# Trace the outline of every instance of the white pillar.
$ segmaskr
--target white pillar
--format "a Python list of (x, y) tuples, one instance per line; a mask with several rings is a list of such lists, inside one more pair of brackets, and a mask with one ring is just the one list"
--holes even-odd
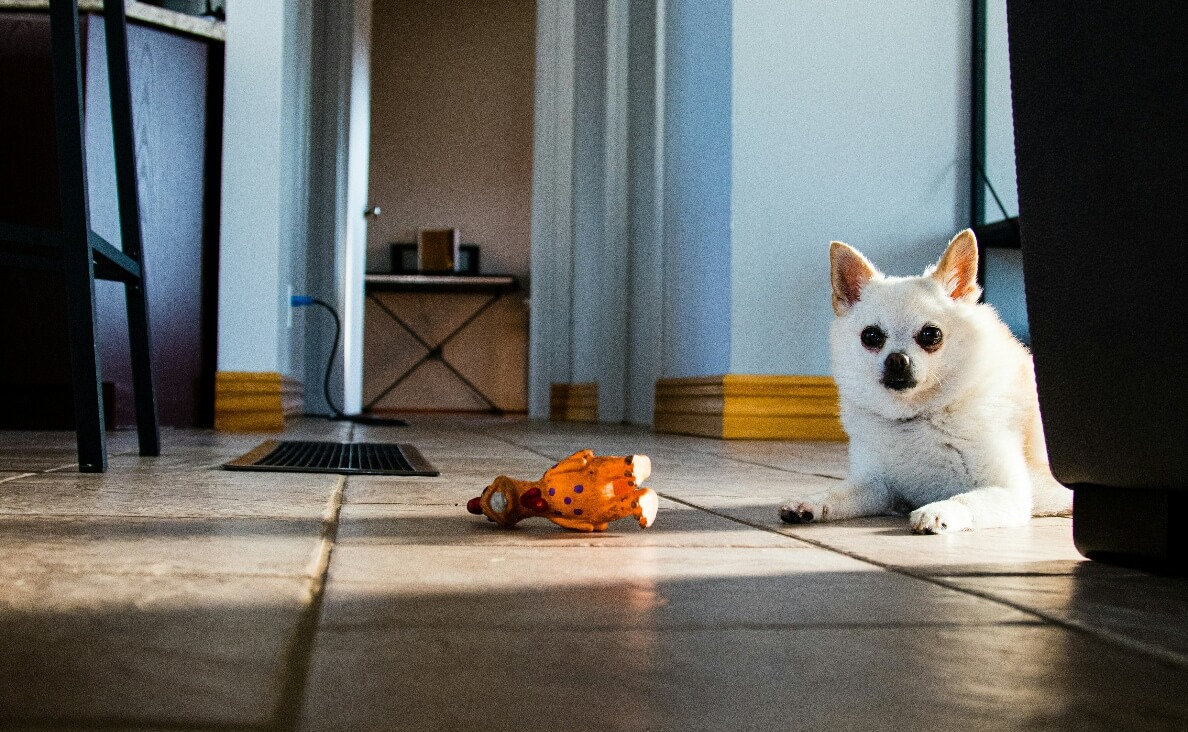
[(287, 247), (282, 240), (282, 148), (285, 3), (281, 0), (231, 3), (227, 17), (219, 284), (218, 363), (219, 371), (282, 372), (288, 364), (289, 283), (282, 279), (282, 259), (287, 256)]

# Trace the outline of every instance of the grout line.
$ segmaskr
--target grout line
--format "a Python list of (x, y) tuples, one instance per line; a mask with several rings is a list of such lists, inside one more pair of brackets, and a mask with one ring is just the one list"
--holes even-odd
[[(728, 456), (706, 451), (678, 448), (683, 452), (741, 464), (767, 468), (779, 472), (808, 477), (814, 477), (843, 482), (844, 478), (834, 475), (791, 469), (765, 463)], [(559, 459), (530, 446), (518, 443), (511, 440), (493, 435), (486, 436), (527, 451), (555, 462)]]
[(928, 576), (940, 579), (966, 579), (989, 578), (1024, 578), (1047, 577), (1073, 577), (1076, 573), (1069, 571), (976, 571), (959, 571), (937, 572)]
[(49, 468), (38, 472), (39, 474), (54, 473), (65, 470), (74, 469), (78, 468), (78, 463), (69, 463)]
[(557, 459), (532, 447), (518, 443), (504, 437), (501, 437), (495, 434), (491, 434), (479, 432), (475, 432), (475, 434), (481, 436), (496, 440), (510, 446), (524, 450), (533, 454), (544, 458), (555, 463)]
[(311, 664), (316, 633), (319, 625), (331, 558), (336, 541), (347, 476), (340, 475), (328, 503), (323, 519), (322, 537), (311, 558), (307, 575), (311, 578), (309, 589), (309, 602), (296, 627), (284, 666), (285, 675), (272, 729), (284, 732), (296, 730), (303, 702), (306, 684)]
[(697, 450), (682, 448), (683, 450), (692, 454), (700, 455), (721, 460), (726, 460), (748, 465), (757, 466), (797, 475), (822, 478), (839, 481), (845, 480), (845, 478), (834, 475), (792, 469), (753, 460), (748, 460), (704, 450)]
[[(537, 631), (559, 630), (568, 633), (596, 633), (634, 631), (693, 633), (724, 631), (768, 631), (785, 632), (835, 630), (868, 630), (959, 629), (1021, 627), (1047, 627), (1047, 623), (1037, 620), (1019, 620), (1015, 621), (965, 623), (957, 622), (871, 622), (867, 623), (838, 621), (814, 623), (770, 623), (748, 622), (658, 624), (644, 621), (637, 624), (600, 623), (583, 623), (578, 627), (566, 622), (525, 622), (521, 624), (482, 624), (483, 632), (497, 631), (519, 633), (527, 628)], [(402, 622), (394, 620), (386, 622), (336, 623), (323, 626), (324, 631), (347, 632), (362, 630), (457, 630), (457, 624), (444, 622)]]
[(875, 566), (887, 571), (999, 604), (1035, 617), (1047, 623), (1106, 642), (1129, 651), (1149, 656), (1158, 661), (1181, 670), (1188, 668), (1188, 655), (1144, 641), (1116, 634), (1075, 619), (1066, 618), (982, 591), (961, 586), (945, 580), (948, 578), (917, 573), (903, 567), (887, 564), (853, 552), (837, 548), (820, 541), (786, 534), (771, 527), (754, 523), (684, 500), (661, 494), (665, 498), (750, 527), (789, 538)]

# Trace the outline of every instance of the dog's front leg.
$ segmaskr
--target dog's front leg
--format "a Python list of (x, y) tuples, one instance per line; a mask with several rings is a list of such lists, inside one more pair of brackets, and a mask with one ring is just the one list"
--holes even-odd
[(970, 460), (969, 469), (973, 485), (983, 486), (955, 494), (949, 498), (924, 505), (910, 514), (909, 523), (913, 533), (939, 534), (975, 529), (1020, 526), (1028, 524), (1032, 514), (1031, 484), (1027, 464), (1020, 446), (1009, 441), (999, 442), (997, 450), (985, 450), (981, 461)]
[(890, 495), (885, 486), (877, 482), (857, 482), (845, 481), (835, 489), (815, 494), (805, 498), (794, 498), (781, 507), (779, 513), (781, 520), (791, 524), (841, 520), (885, 513), (891, 508)]
[(928, 504), (912, 512), (909, 517), (912, 532), (919, 534), (934, 534), (949, 533), (973, 529), (1021, 526), (1026, 525), (1031, 517), (1031, 498), (1028, 484), (1009, 486), (989, 486), (958, 494), (948, 499)]

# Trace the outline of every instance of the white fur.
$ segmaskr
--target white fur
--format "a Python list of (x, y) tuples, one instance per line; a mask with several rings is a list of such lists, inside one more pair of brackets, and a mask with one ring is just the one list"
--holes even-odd
[[(1032, 515), (1069, 514), (1072, 494), (1050, 475), (1042, 432), (1031, 357), (989, 305), (976, 303), (979, 292), (972, 284), (962, 297), (951, 297), (952, 277), (945, 272), (902, 278), (885, 276), (872, 268), (872, 277), (861, 289), (860, 298), (835, 318), (830, 337), (834, 375), (839, 390), (842, 422), (850, 438), (850, 476), (835, 490), (789, 501), (780, 511), (787, 521), (830, 521), (891, 512), (910, 512), (910, 528), (915, 533), (942, 533), (981, 528), (1025, 525)], [(881, 383), (884, 358), (893, 351), (903, 351), (912, 361), (917, 386), (896, 392)], [(944, 334), (941, 347), (930, 354), (913, 340), (925, 323), (936, 324)], [(869, 325), (881, 327), (888, 341), (876, 354), (862, 344), (860, 333)]]

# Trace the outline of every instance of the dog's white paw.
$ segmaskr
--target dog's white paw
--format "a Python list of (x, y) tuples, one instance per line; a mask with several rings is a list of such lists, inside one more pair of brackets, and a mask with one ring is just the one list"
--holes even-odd
[(958, 532), (972, 528), (972, 516), (968, 508), (962, 503), (951, 500), (945, 500), (928, 504), (912, 512), (909, 517), (910, 526), (913, 533), (920, 534), (937, 534)]
[(780, 518), (783, 522), (791, 524), (808, 523), (823, 520), (827, 511), (826, 507), (811, 499), (793, 499), (779, 509)]

